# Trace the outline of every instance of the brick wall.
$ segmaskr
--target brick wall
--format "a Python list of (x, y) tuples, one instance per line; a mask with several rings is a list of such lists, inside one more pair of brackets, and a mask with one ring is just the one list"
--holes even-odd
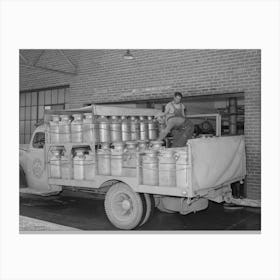
[[(260, 199), (261, 193), (261, 106), (261, 55), (260, 50), (131, 50), (136, 59), (125, 61), (122, 57), (125, 52), (124, 50), (65, 50), (65, 53), (77, 67), (77, 75), (49, 71), (21, 66), (20, 70), (20, 89), (27, 89), (44, 87), (70, 83), (69, 107), (79, 107), (86, 103), (97, 102), (107, 102), (171, 97), (175, 90), (181, 91), (184, 96), (190, 96), (244, 92), (245, 98), (245, 131), (248, 175), (247, 182), (247, 197)], [(57, 68), (62, 67), (60, 60), (55, 66), (55, 60), (47, 59), (47, 55), (53, 55), (48, 51), (40, 62), (42, 66), (52, 60), (52, 65), (46, 65)], [(69, 69), (69, 63), (65, 62), (65, 69)]]

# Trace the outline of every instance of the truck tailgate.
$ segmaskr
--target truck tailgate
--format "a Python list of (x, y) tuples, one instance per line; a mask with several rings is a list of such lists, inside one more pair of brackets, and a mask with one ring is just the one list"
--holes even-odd
[(246, 166), (245, 145), (244, 136), (227, 136), (225, 137), (219, 137), (195, 139), (189, 140), (189, 144), (191, 148), (192, 170), (192, 187), (195, 191), (211, 188), (222, 185), (227, 182), (246, 176)]

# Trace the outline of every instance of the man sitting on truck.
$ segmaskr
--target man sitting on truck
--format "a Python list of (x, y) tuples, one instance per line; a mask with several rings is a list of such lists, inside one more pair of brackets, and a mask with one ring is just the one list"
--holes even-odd
[(182, 98), (182, 94), (179, 92), (175, 92), (173, 101), (169, 102), (165, 108), (165, 112), (159, 114), (155, 117), (160, 118), (165, 117), (165, 121), (166, 127), (161, 130), (158, 140), (162, 140), (171, 132), (173, 139), (171, 147), (184, 147), (189, 139), (192, 138), (194, 131), (194, 126), (191, 121), (186, 118), (185, 112), (186, 108), (181, 102)]
[(158, 138), (158, 140), (160, 140), (164, 139), (171, 130), (176, 127), (180, 127), (185, 121), (185, 108), (184, 104), (181, 103), (182, 98), (182, 94), (179, 92), (175, 92), (174, 95), (173, 101), (169, 102), (165, 107), (165, 111), (155, 116), (156, 118), (160, 118), (165, 117), (165, 121), (166, 127), (162, 129)]

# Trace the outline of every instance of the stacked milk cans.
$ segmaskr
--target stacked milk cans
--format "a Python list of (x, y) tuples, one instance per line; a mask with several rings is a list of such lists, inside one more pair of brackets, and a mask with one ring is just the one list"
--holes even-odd
[(157, 124), (154, 118), (142, 116), (138, 117), (134, 116), (113, 116), (109, 117), (103, 116), (99, 116), (99, 140), (101, 144), (101, 148), (97, 150), (97, 157), (98, 173), (102, 175), (123, 176), (132, 176), (136, 174), (136, 152), (146, 147), (149, 140), (156, 140), (158, 132)]
[[(96, 174), (117, 176), (128, 175), (132, 168), (136, 168), (136, 152), (146, 150), (149, 141), (157, 139), (158, 133), (158, 125), (154, 117), (137, 116), (95, 116), (91, 113), (75, 113), (73, 114), (53, 115), (49, 125), (49, 139), (50, 143), (60, 145), (55, 149), (53, 147), (50, 160), (52, 162), (51, 177), (56, 178), (82, 180), (92, 180)], [(68, 143), (78, 144), (72, 147), (71, 154), (67, 154), (65, 149), (62, 150), (58, 147), (62, 147)], [(92, 151), (89, 147), (96, 148)], [(125, 168), (126, 172), (122, 172)], [(72, 172), (70, 172), (72, 166)]]
[(186, 187), (187, 181), (187, 168), (188, 164), (187, 149), (185, 148), (179, 148), (167, 149), (163, 147), (161, 141), (152, 141), (150, 149), (143, 151), (140, 161), (141, 170), (140, 174), (141, 178), (140, 180), (142, 184), (147, 185), (153, 186), (172, 187)]
[(96, 174), (96, 170), (95, 155), (90, 149), (84, 147), (80, 147), (74, 150), (73, 165), (73, 179), (78, 180), (93, 180)]

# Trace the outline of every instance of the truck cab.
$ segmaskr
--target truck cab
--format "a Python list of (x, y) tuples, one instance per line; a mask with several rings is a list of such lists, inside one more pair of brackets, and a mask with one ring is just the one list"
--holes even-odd
[(46, 154), (46, 147), (45, 143), (46, 135), (46, 125), (39, 125), (35, 130), (32, 136), (29, 144), (20, 145), (19, 159), (21, 176), (21, 180), (20, 185), (26, 184), (26, 188), (21, 188), (20, 191), (25, 192), (43, 195), (58, 194), (61, 190), (61, 186), (49, 185), (48, 182), (48, 178)]

